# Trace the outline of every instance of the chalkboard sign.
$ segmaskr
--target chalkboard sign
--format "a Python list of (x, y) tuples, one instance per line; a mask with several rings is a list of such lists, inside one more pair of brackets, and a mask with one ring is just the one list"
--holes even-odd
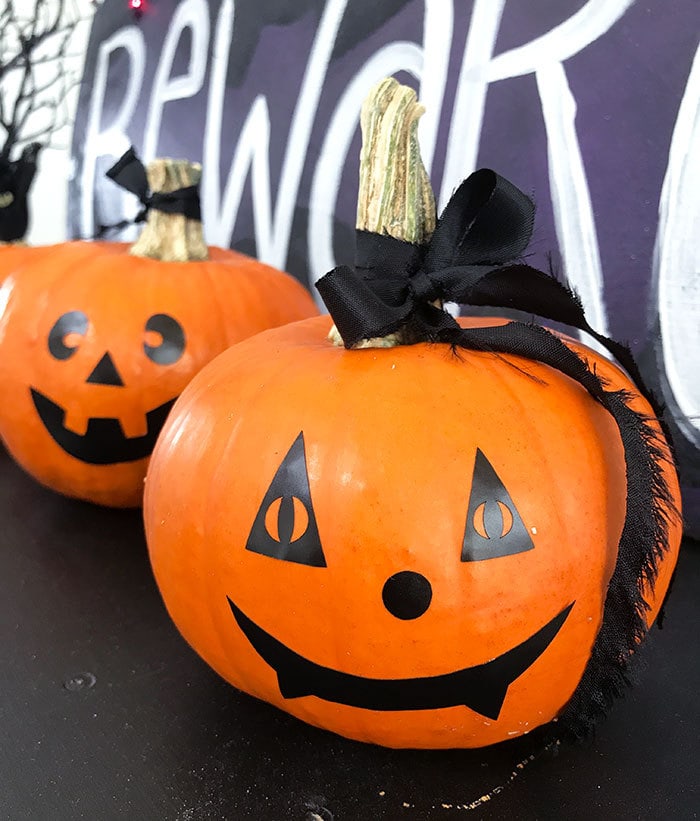
[(202, 196), (208, 242), (237, 248), (290, 271), (309, 285), (337, 263), (352, 260), (359, 141), (358, 118), (362, 99), (372, 84), (389, 73), (414, 86), (426, 107), (420, 132), (423, 156), (442, 206), (460, 180), (477, 167), (491, 166), (536, 198), (538, 210), (531, 264), (543, 266), (552, 252), (585, 303), (592, 326), (630, 344), (668, 406), (681, 463), (688, 531), (700, 535), (700, 93), (700, 4), (695, 0), (674, 0), (672, 14), (665, 0), (557, 0), (152, 0), (145, 2), (138, 20), (126, 0), (112, 0), (98, 8), (90, 40), (72, 150), (75, 164), (70, 232), (75, 236), (92, 236), (98, 223), (116, 222), (136, 208), (102, 173), (131, 142), (146, 161), (157, 155), (186, 157), (203, 163)]

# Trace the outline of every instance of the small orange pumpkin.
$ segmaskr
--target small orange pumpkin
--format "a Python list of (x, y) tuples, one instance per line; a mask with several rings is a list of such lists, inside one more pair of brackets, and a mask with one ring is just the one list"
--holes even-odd
[[(135, 255), (127, 243), (75, 242), (35, 250), (4, 283), (0, 295), (4, 308), (0, 318), (0, 377), (7, 397), (0, 408), (0, 434), (15, 460), (40, 482), (66, 495), (109, 506), (138, 506), (141, 502), (145, 472), (155, 440), (175, 399), (196, 372), (224, 348), (260, 330), (318, 313), (310, 294), (294, 278), (241, 254), (203, 245), (199, 221), (151, 210), (148, 224), (135, 248), (156, 244), (155, 258)], [(158, 163), (152, 167), (150, 174), (160, 178), (162, 191), (181, 186), (183, 167)], [(165, 262), (178, 246), (195, 259)], [(190, 254), (191, 248), (204, 248), (205, 253)]]
[[(620, 688), (630, 656), (656, 616), (669, 586), (680, 543), (679, 489), (669, 450), (650, 406), (630, 378), (605, 358), (566, 336), (507, 320), (462, 319), (458, 325), (435, 306), (429, 262), (439, 243), (429, 245), (423, 268), (404, 264), (419, 251), (391, 240), (381, 265), (360, 264), (363, 276), (339, 267), (319, 284), (342, 334), (363, 322), (372, 330), (356, 350), (340, 347), (328, 339), (331, 319), (319, 316), (260, 334), (227, 350), (204, 369), (181, 395), (157, 445), (147, 478), (143, 513), (153, 570), (169, 613), (187, 641), (231, 684), (312, 724), (352, 738), (393, 747), (478, 747), (502, 741), (558, 719), (562, 734), (582, 734)], [(578, 316), (579, 307), (561, 285), (529, 268), (504, 264), (519, 252), (524, 195), (491, 172), (478, 172), (455, 195), (466, 230), (453, 231), (475, 261), (460, 266), (481, 283), (471, 296), (530, 306), (529, 288), (519, 288), (515, 272), (566, 308), (558, 312)], [(336, 312), (329, 279), (342, 291), (352, 285), (361, 293)], [(420, 186), (397, 182), (382, 163), (391, 190), (418, 190)], [(434, 239), (450, 237), (449, 205)], [(375, 111), (407, 108), (381, 98)], [(446, 265), (440, 281), (455, 279), (457, 268)], [(382, 278), (394, 262), (398, 286)]]

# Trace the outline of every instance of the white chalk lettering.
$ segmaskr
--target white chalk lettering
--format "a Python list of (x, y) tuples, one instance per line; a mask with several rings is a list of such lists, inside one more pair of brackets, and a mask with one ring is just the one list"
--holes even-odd
[[(125, 136), (139, 97), (145, 69), (146, 46), (141, 32), (135, 25), (121, 29), (101, 44), (99, 48), (86, 129), (82, 171), (80, 204), (82, 235), (89, 237), (95, 233), (93, 206), (95, 179), (95, 168), (97, 157), (111, 152), (120, 135), (128, 148), (128, 140)], [(127, 87), (116, 117), (107, 125), (102, 124), (102, 119), (110, 60), (120, 50), (124, 50), (127, 63)]]
[[(209, 13), (206, 0), (183, 0), (176, 10), (165, 38), (151, 91), (142, 150), (142, 157), (146, 162), (155, 159), (159, 137), (164, 105), (169, 101), (187, 98), (193, 96), (201, 89), (207, 66), (207, 54), (209, 38)], [(190, 30), (192, 38), (187, 73), (172, 78), (171, 73), (177, 47), (186, 28)]]
[(667, 170), (663, 184), (659, 207), (659, 223), (654, 258), (654, 279), (657, 293), (664, 368), (668, 384), (662, 387), (671, 394), (666, 397), (680, 427), (692, 442), (700, 444), (700, 301), (700, 132), (700, 47), (696, 53), (680, 106), (671, 142)]

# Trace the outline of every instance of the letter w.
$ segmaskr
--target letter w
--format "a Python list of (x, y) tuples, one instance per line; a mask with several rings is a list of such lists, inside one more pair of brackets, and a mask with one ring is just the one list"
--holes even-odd
[(269, 164), (270, 120), (266, 98), (261, 95), (256, 98), (244, 122), (225, 190), (222, 198), (219, 176), (222, 115), (227, 68), (234, 24), (234, 0), (223, 0), (220, 10), (213, 52), (209, 94), (209, 102), (205, 135), (202, 189), (204, 218), (208, 241), (225, 247), (229, 245), (240, 205), (247, 172), (250, 167), (257, 256), (263, 261), (280, 268), (285, 268), (292, 223), (299, 185), (308, 149), (311, 131), (333, 46), (348, 0), (328, 0), (313, 45), (291, 124), (281, 172), (274, 217), (272, 213)]

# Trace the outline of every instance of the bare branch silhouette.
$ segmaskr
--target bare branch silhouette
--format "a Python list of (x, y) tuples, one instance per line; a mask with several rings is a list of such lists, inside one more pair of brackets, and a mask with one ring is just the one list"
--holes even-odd
[(0, 0), (0, 202), (0, 242), (22, 238), (27, 228), (26, 199), (36, 171), (36, 160), (40, 148), (53, 143), (58, 132), (70, 123), (69, 95), (79, 84), (81, 78), (71, 62), (73, 39), (77, 26), (91, 17), (87, 4), (70, 0)]

